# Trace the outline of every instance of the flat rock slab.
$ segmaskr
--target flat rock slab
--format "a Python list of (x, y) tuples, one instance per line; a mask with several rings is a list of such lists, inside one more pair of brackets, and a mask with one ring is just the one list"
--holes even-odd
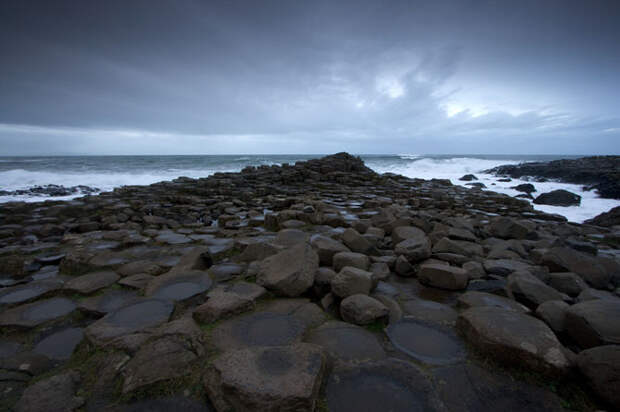
[(390, 340), (395, 347), (406, 354), (421, 362), (432, 365), (441, 365), (448, 364), (460, 361), (464, 359), (466, 355), (465, 348), (459, 339), (455, 335), (444, 329), (432, 324), (423, 322), (409, 317), (405, 317), (399, 321), (388, 326), (385, 331)]
[(325, 357), (319, 346), (301, 343), (290, 346), (266, 347), (257, 347), (227, 352), (215, 359), (206, 371), (204, 380), (205, 388), (217, 410), (254, 411), (314, 411), (325, 368)]
[(78, 304), (78, 308), (83, 311), (97, 315), (102, 316), (129, 304), (138, 299), (138, 292), (122, 290), (110, 290), (103, 294), (85, 299)]
[(145, 290), (145, 295), (157, 298), (178, 301), (182, 301), (188, 299), (205, 292), (211, 287), (213, 282), (207, 272), (191, 270), (184, 272), (165, 274), (157, 277), (148, 284)]
[(450, 412), (469, 412), (490, 411), (519, 412), (523, 411), (540, 412), (554, 411), (561, 412), (565, 410), (562, 406), (561, 400), (553, 393), (536, 386), (515, 380), (509, 376), (495, 372), (491, 372), (472, 364), (465, 363), (443, 367), (433, 371), (439, 395)]
[(13, 305), (23, 303), (35, 299), (62, 288), (62, 282), (55, 280), (42, 280), (21, 285), (5, 288), (0, 291), (0, 307), (3, 305)]
[(125, 394), (164, 380), (180, 377), (189, 374), (191, 371), (190, 364), (197, 359), (197, 355), (193, 351), (189, 350), (182, 340), (175, 339), (172, 337), (165, 337), (160, 339), (150, 342), (142, 346), (129, 362), (124, 366), (122, 372), (124, 379), (122, 390)]
[(58, 360), (66, 360), (70, 358), (75, 348), (83, 339), (83, 328), (68, 328), (50, 335), (42, 340), (34, 347), (33, 351), (46, 356), (51, 359)]
[(415, 299), (402, 302), (401, 305), (403, 312), (410, 317), (419, 320), (427, 322), (448, 323), (455, 323), (458, 316), (458, 313), (450, 306), (440, 303), (432, 301), (420, 299)]
[(165, 300), (152, 298), (140, 300), (116, 310), (110, 313), (94, 323), (88, 326), (85, 331), (86, 336), (92, 343), (101, 344), (114, 338), (132, 333), (138, 332), (161, 324), (167, 322), (174, 308), (173, 302)]
[(37, 382), (26, 389), (15, 407), (15, 412), (38, 412), (61, 411), (72, 411), (80, 407), (84, 402), (83, 398), (75, 396), (79, 381), (79, 375), (75, 372), (68, 372), (63, 374), (53, 376)]
[(491, 293), (475, 291), (470, 291), (465, 293), (458, 298), (458, 305), (466, 309), (473, 307), (488, 306), (525, 313), (529, 313), (530, 311), (527, 307), (511, 299), (496, 295)]
[(343, 322), (335, 321), (330, 321), (311, 331), (309, 335), (306, 339), (307, 342), (322, 346), (324, 349), (332, 358), (344, 361), (379, 360), (386, 358), (386, 354), (375, 335), (364, 328)]
[(110, 286), (120, 279), (120, 276), (114, 272), (110, 271), (103, 271), (99, 272), (95, 272), (80, 276), (72, 279), (65, 284), (64, 289), (82, 294), (90, 294), (95, 292), (100, 289)]
[(10, 326), (30, 328), (35, 327), (46, 322), (68, 315), (76, 308), (76, 304), (72, 300), (65, 298), (51, 298), (19, 306), (6, 311), (0, 315), (0, 326)]
[(243, 315), (224, 321), (213, 330), (211, 337), (212, 343), (221, 350), (239, 349), (254, 346), (270, 346), (289, 345), (300, 341), (303, 335), (309, 327), (317, 326), (325, 320), (325, 315), (319, 307), (302, 299), (278, 300), (259, 311)]
[(334, 369), (327, 383), (326, 390), (327, 404), (329, 412), (346, 412), (353, 411), (376, 412), (411, 412), (444, 411), (443, 405), (433, 392), (431, 384), (418, 368), (408, 363), (394, 359), (359, 364), (354, 366), (342, 366)]
[(543, 322), (531, 316), (519, 312), (493, 307), (474, 307), (462, 312), (456, 324), (469, 342), (484, 354), (505, 363), (529, 367), (533, 370), (543, 373), (563, 374), (569, 369), (570, 363), (565, 354), (564, 349), (551, 329)]

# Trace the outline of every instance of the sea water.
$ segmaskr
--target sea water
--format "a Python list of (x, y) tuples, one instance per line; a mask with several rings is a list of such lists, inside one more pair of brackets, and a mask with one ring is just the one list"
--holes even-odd
[[(197, 156), (78, 156), (56, 157), (0, 157), (0, 190), (13, 191), (51, 184), (62, 185), (66, 187), (82, 185), (97, 188), (101, 191), (109, 191), (124, 185), (146, 185), (183, 176), (195, 178), (208, 176), (217, 172), (237, 172), (247, 166), (291, 164), (300, 161), (321, 157), (323, 155), (201, 155)], [(483, 155), (432, 155), (398, 154), (394, 155), (360, 155), (368, 167), (379, 173), (391, 172), (414, 178), (430, 179), (434, 178), (449, 179), (452, 183), (468, 187), (465, 182), (457, 179), (466, 174), (473, 174), (490, 190), (514, 196), (521, 193), (511, 188), (528, 180), (514, 179), (510, 182), (497, 182), (498, 178), (482, 171), (500, 165), (536, 161), (549, 161), (564, 158), (576, 158), (580, 156)], [(534, 195), (557, 189), (564, 189), (582, 196), (581, 206), (563, 207), (533, 205), (536, 209), (565, 216), (569, 221), (580, 222), (620, 205), (620, 200), (598, 198), (596, 191), (584, 191), (581, 185), (553, 182), (532, 182), (538, 191)], [(79, 193), (70, 196), (56, 197), (25, 195), (0, 196), (0, 202), (21, 201), (68, 200), (83, 195)]]

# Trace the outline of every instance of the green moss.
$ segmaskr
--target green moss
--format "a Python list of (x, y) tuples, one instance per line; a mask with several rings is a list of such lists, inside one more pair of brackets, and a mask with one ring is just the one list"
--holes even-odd
[(372, 323), (365, 325), (364, 324), (364, 328), (373, 333), (382, 333), (385, 328), (386, 324), (382, 321), (377, 320)]

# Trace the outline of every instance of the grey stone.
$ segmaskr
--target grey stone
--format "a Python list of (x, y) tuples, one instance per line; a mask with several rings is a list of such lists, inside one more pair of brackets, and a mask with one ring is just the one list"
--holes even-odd
[(337, 252), (333, 257), (333, 265), (335, 271), (340, 271), (343, 267), (348, 266), (352, 266), (364, 270), (368, 270), (370, 263), (369, 257), (363, 254), (352, 252)]
[(77, 410), (84, 402), (83, 398), (76, 396), (77, 388), (80, 378), (77, 372), (71, 371), (66, 373), (53, 376), (37, 382), (26, 389), (15, 407), (15, 412), (47, 412), (51, 411), (60, 412), (68, 412)]
[(270, 257), (265, 259), (261, 264), (260, 271), (257, 277), (257, 283), (262, 286), (284, 296), (292, 297), (299, 296), (312, 286), (319, 263), (318, 256), (311, 246), (305, 243), (301, 243)]
[(343, 299), (340, 305), (340, 313), (343, 319), (347, 322), (361, 325), (365, 325), (387, 317), (389, 310), (385, 305), (376, 299), (363, 294), (354, 294)]
[(353, 267), (348, 266), (341, 269), (331, 281), (331, 292), (338, 297), (344, 298), (356, 294), (363, 294), (368, 295), (373, 286), (372, 273)]
[(376, 336), (365, 329), (358, 326), (343, 322), (335, 321), (330, 321), (311, 331), (306, 341), (323, 347), (323, 348), (332, 358), (344, 361), (378, 360), (386, 357), (386, 354), (379, 342)]
[(569, 307), (566, 312), (566, 319), (565, 324), (567, 333), (583, 348), (587, 348), (609, 344), (620, 344), (620, 301), (604, 299), (599, 299), (595, 300), (590, 300), (578, 303)]
[(64, 287), (67, 290), (83, 294), (90, 294), (95, 292), (98, 290), (116, 283), (120, 278), (120, 276), (114, 272), (110, 271), (103, 271), (99, 272), (95, 272), (80, 276), (72, 279), (67, 282)]
[(457, 290), (466, 289), (468, 281), (467, 273), (461, 268), (451, 266), (431, 263), (432, 264), (422, 264), (418, 272), (418, 279), (422, 284), (449, 290)]

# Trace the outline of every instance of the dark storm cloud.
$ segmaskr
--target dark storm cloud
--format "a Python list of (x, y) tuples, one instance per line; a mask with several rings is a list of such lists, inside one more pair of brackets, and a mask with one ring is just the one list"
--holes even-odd
[(619, 10), (615, 1), (426, 1), (359, 1), (351, 2), (243, 1), (9, 1), (0, 4), (0, 153), (118, 153), (329, 152), (335, 150), (370, 153), (407, 152), (616, 152), (620, 135), (620, 100), (612, 85), (620, 83)]

